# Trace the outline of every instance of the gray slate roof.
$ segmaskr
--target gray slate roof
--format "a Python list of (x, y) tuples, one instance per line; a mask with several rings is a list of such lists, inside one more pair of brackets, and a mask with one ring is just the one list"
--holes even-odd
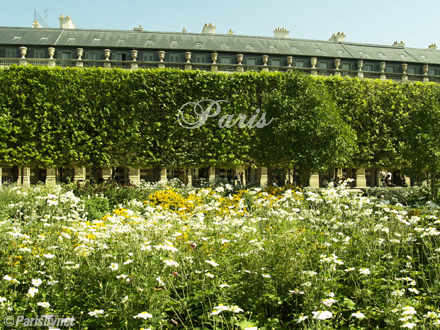
[(325, 41), (298, 39), (232, 35), (136, 31), (104, 30), (66, 29), (40, 29), (30, 28), (0, 27), (0, 45), (9, 46), (16, 46), (75, 47), (88, 48), (86, 47), (116, 49), (159, 50), (170, 51), (174, 50), (196, 52), (196, 51), (241, 53), (246, 54), (252, 53), (270, 55), (278, 54), (288, 56), (324, 57), (346, 59), (368, 59), (378, 61), (393, 61), (405, 63), (440, 63), (440, 51), (424, 49), (406, 48), (399, 46), (391, 46), (353, 43), (349, 42), (337, 43)]

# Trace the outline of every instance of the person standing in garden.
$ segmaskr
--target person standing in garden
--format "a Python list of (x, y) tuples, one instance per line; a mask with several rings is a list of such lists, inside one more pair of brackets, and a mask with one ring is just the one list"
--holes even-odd
[(239, 188), (240, 184), (240, 175), (241, 174), (237, 173), (234, 179), (234, 181), (236, 181), (235, 185), (236, 183), (236, 187), (237, 185)]
[(392, 179), (392, 175), (391, 171), (386, 171), (386, 175), (390, 182), (391, 184)]
[(382, 183), (383, 186), (385, 186), (385, 180), (387, 176), (387, 174), (386, 170), (382, 169), (379, 173), (379, 178)]
[(182, 170), (179, 176), (179, 179), (181, 183), (182, 184), (186, 186), (187, 186), (189, 181), (188, 179), (188, 175), (187, 177), (186, 171)]

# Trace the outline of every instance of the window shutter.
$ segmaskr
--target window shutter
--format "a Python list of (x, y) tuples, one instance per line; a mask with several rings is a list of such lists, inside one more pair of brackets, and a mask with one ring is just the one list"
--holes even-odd
[(395, 67), (391, 66), (387, 66), (386, 68), (386, 72), (389, 73), (394, 73), (395, 71)]
[(6, 50), (6, 58), (17, 58), (17, 50), (13, 49), (10, 49)]
[(278, 59), (272, 59), (271, 62), (271, 66), (280, 67), (281, 65), (281, 61)]
[(152, 61), (150, 62), (154, 61), (153, 54), (149, 53), (144, 53), (143, 56), (143, 60), (146, 61)]
[(247, 60), (246, 58), (246, 64), (249, 65), (256, 65), (257, 63), (256, 64), (256, 59), (252, 58), (248, 58)]

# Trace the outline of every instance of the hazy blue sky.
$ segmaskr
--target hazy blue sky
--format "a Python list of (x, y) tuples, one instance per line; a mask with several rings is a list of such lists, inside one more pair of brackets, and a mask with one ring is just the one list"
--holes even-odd
[(31, 27), (35, 8), (42, 17), (48, 8), (48, 27), (59, 28), (58, 16), (70, 16), (78, 29), (104, 29), (131, 30), (141, 24), (145, 31), (181, 32), (184, 26), (191, 33), (201, 33), (204, 23), (212, 23), (217, 27), (216, 34), (225, 34), (231, 28), (237, 35), (273, 36), (273, 30), (278, 27), (283, 27), (290, 31), (290, 38), (328, 40), (333, 33), (345, 32), (347, 42), (353, 42), (390, 45), (395, 41), (404, 41), (407, 47), (426, 48), (432, 43), (440, 44), (439, 0), (399, 1), (374, 0), (364, 1), (348, 0), (320, 1), (316, 0), (286, 1), (237, 0), (233, 1), (182, 0), (130, 1), (113, 0), (103, 1), (77, 0), (73, 1), (23, 0), (19, 1), (3, 1), (0, 13), (0, 26)]

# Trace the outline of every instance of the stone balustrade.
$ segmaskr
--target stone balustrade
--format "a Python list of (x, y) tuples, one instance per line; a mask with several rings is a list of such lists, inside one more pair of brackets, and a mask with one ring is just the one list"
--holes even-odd
[[(107, 49), (103, 50), (105, 59), (99, 60), (84, 59), (84, 48), (76, 48), (76, 59), (66, 59), (54, 58), (56, 49), (53, 47), (48, 47), (49, 58), (27, 58), (27, 47), (19, 47), (21, 58), (0, 58), (0, 67), (7, 67), (13, 65), (38, 65), (52, 67), (75, 67), (79, 68), (92, 67), (117, 68), (128, 70), (159, 68), (176, 68), (184, 70), (198, 70), (231, 73), (238, 72), (254, 71), (259, 72), (278, 71), (283, 72), (294, 69), (315, 76), (319, 75), (328, 76), (356, 77), (360, 79), (371, 79), (392, 80), (396, 82), (410, 82), (415, 81), (430, 82), (440, 82), (440, 76), (429, 74), (429, 67), (427, 64), (422, 67), (423, 74), (412, 74), (408, 73), (408, 63), (400, 63), (401, 68), (401, 72), (387, 72), (387, 62), (378, 62), (379, 71), (369, 71), (364, 68), (364, 60), (357, 60), (357, 70), (349, 70), (341, 68), (341, 59), (334, 59), (332, 65), (335, 68), (320, 68), (319, 63), (320, 58), (312, 57), (307, 61), (301, 58), (301, 66), (296, 66), (295, 56), (285, 56), (285, 66), (279, 66), (280, 62), (280, 56), (276, 57), (277, 61), (277, 65), (272, 65), (271, 59), (269, 55), (261, 55), (261, 65), (250, 65), (245, 63), (244, 54), (236, 54), (237, 64), (230, 64), (222, 63), (217, 52), (211, 53), (211, 63), (196, 63), (192, 61), (193, 55), (191, 52), (185, 52), (185, 60), (182, 62), (169, 62), (165, 61), (166, 51), (157, 51), (158, 55), (159, 61), (140, 61), (138, 58), (138, 50), (131, 50), (131, 60), (119, 61), (121, 60), (111, 60), (111, 50)], [(310, 63), (308, 67), (303, 66), (306, 62)], [(328, 59), (325, 59), (326, 63), (330, 63)], [(393, 66), (397, 65), (394, 61)]]

